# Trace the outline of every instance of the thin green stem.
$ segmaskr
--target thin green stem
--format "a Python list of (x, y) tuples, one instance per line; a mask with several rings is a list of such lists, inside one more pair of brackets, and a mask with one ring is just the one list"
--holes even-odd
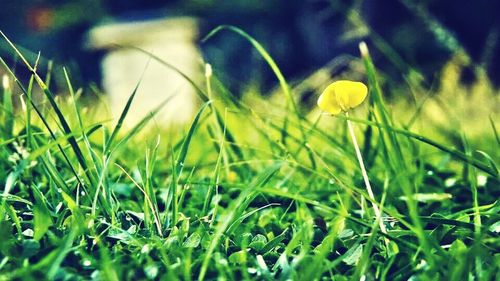
[[(359, 147), (355, 134), (353, 126), (350, 120), (347, 118), (347, 123), (349, 131), (355, 150), (356, 154), (361, 170), (365, 185), (369, 196), (372, 200), (372, 206), (374, 210), (377, 221), (379, 221), (380, 230), (385, 234), (387, 233), (385, 226), (383, 222), (380, 210), (375, 202), (376, 202), (369, 179)], [(346, 117), (349, 117), (348, 112), (345, 112)]]

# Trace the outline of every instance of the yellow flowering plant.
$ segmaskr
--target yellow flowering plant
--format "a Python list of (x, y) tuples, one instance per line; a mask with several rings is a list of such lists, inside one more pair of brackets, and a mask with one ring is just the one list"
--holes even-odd
[[(368, 88), (364, 83), (360, 82), (345, 80), (340, 80), (329, 84), (320, 96), (317, 103), (319, 108), (324, 111), (331, 114), (336, 115), (342, 112), (349, 118), (348, 110), (352, 109), (360, 105), (365, 99), (368, 93)], [(376, 218), (379, 222), (380, 230), (384, 233), (386, 233), (386, 229), (381, 218), (381, 212), (376, 202), (364, 163), (355, 135), (353, 126), (351, 121), (347, 118), (347, 123), (361, 170), (365, 185), (369, 196), (372, 201), (372, 204)]]
[(361, 82), (357, 82), (345, 80), (341, 80), (332, 83), (325, 89), (321, 95), (318, 100), (318, 104), (319, 108), (326, 112), (336, 115), (342, 111), (346, 112), (350, 109), (354, 108), (361, 104), (367, 96), (368, 90), (367, 86)]

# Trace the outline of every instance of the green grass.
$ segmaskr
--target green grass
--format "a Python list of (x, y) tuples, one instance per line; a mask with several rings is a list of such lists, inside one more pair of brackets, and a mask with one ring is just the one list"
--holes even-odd
[[(276, 75), (280, 86), (275, 95), (265, 98), (249, 94), (240, 99), (234, 98), (217, 78), (217, 73), (207, 75), (203, 84), (190, 80), (203, 103), (191, 124), (179, 130), (163, 130), (147, 126), (168, 99), (128, 130), (123, 125), (129, 110), (140, 97), (133, 92), (116, 124), (106, 119), (96, 120), (101, 107), (86, 108), (88, 101), (79, 99), (83, 89), (74, 90), (69, 72), (63, 70), (66, 83), (64, 103), (50, 90), (48, 79), (36, 75), (37, 62), (29, 63), (12, 43), (12, 50), (34, 74), (26, 85), (16, 79), (16, 73), (1, 60), (9, 78), (9, 87), (2, 88), (3, 100), (0, 110), (0, 183), (3, 189), (0, 199), (0, 280), (243, 280), (495, 280), (500, 279), (500, 217), (497, 124), (494, 113), (484, 117), (481, 139), (469, 138), (459, 125), (447, 129), (460, 136), (458, 144), (452, 134), (430, 132), (434, 124), (424, 115), (428, 97), (416, 96), (417, 102), (402, 113), (403, 103), (385, 101), (381, 77), (368, 54), (351, 62), (363, 66), (370, 92), (364, 107), (353, 112), (350, 118), (363, 144), (362, 151), (376, 198), (375, 202), (366, 193), (355, 153), (346, 131), (346, 118), (318, 114), (317, 109), (304, 107), (297, 102), (303, 93), (290, 86), (274, 61), (261, 44), (239, 28), (223, 26), (210, 33), (206, 40), (220, 32), (233, 32), (254, 46)], [(380, 232), (370, 203), (374, 203), (384, 212), (383, 221), (388, 233)], [(25, 106), (15, 110), (13, 88), (22, 91)], [(36, 102), (32, 97), (36, 89), (42, 89), (44, 102)], [(409, 82), (408, 88), (422, 90), (422, 85)], [(398, 94), (411, 96), (402, 89)]]

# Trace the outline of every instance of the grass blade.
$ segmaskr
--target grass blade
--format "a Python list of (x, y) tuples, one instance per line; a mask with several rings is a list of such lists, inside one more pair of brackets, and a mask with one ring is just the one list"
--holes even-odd
[(224, 233), (235, 218), (239, 217), (238, 209), (241, 213), (243, 210), (238, 207), (251, 195), (256, 193), (258, 188), (266, 184), (272, 177), (272, 176), (278, 172), (282, 165), (282, 162), (270, 167), (257, 177), (253, 182), (249, 184), (247, 188), (243, 190), (239, 196), (233, 201), (226, 211), (221, 217), (221, 219), (215, 228), (215, 232), (213, 236), (209, 246), (205, 253), (205, 256), (203, 260), (198, 278), (199, 281), (204, 280), (212, 254)]
[[(271, 68), (278, 80), (287, 102), (287, 107), (292, 110), (292, 111), (296, 117), (301, 136), (305, 143), (307, 143), (307, 136), (302, 126), (301, 122), (302, 118), (294, 98), (292, 94), (291, 89), (284, 76), (276, 63), (270, 55), (261, 44), (246, 32), (234, 26), (228, 25), (221, 25), (214, 29), (202, 39), (202, 42), (205, 42), (218, 33), (223, 30), (228, 30), (233, 32), (239, 35), (245, 39), (258, 51), (261, 56)], [(311, 153), (308, 151), (309, 158), (313, 165), (315, 165), (314, 159)], [(300, 146), (296, 154), (298, 154), (304, 146)]]
[[(24, 63), (27, 68), (31, 71), (34, 76), (36, 81), (44, 93), (55, 112), (63, 129), (66, 134), (71, 134), (71, 129), (62, 112), (60, 108), (55, 101), (54, 95), (36, 72), (36, 69), (32, 67), (22, 54), (10, 40), (6, 37), (4, 33), (0, 31), (0, 33)], [(75, 154), (80, 165), (84, 171), (91, 184), (95, 183), (92, 177), (89, 173), (88, 168), (85, 160), (80, 148), (74, 137), (70, 137), (68, 141), (72, 148)]]
[(119, 132), (123, 125), (124, 120), (128, 113), (138, 90), (147, 68), (147, 64), (146, 66), (132, 93), (129, 97), (124, 108), (121, 113), (117, 123), (112, 132), (111, 135), (105, 144), (105, 146), (104, 150), (108, 153), (111, 149), (111, 145), (112, 145), (115, 138)]
[[(411, 169), (406, 162), (402, 152), (402, 146), (393, 131), (385, 130), (381, 130), (381, 139), (384, 150), (385, 161), (391, 169), (392, 176), (396, 178), (398, 184), (408, 198), (406, 202), (413, 223), (415, 227), (416, 234), (431, 266), (435, 267), (434, 257), (431, 251), (428, 239), (425, 234), (420, 220), (416, 201), (413, 198), (413, 184), (411, 178), (403, 175), (408, 175)], [(375, 120), (383, 126), (391, 128), (394, 127), (392, 118), (390, 116), (382, 96), (382, 91), (378, 81), (376, 69), (370, 56), (366, 43), (362, 42), (359, 47), (365, 67), (371, 89), (370, 99), (373, 106), (373, 116)]]
[(2, 79), (3, 97), (3, 107), (2, 109), (3, 113), (0, 117), (5, 121), (4, 125), (4, 129), (5, 137), (9, 138), (13, 136), (14, 118), (14, 112), (13, 107), (11, 87), (9, 79), (7, 75), (4, 75)]
[(172, 208), (172, 212), (171, 225), (175, 226), (177, 222), (178, 211), (177, 200), (177, 189), (179, 182), (185, 163), (187, 155), (188, 150), (192, 140), (194, 133), (198, 126), (200, 118), (205, 110), (211, 103), (211, 101), (206, 101), (201, 107), (195, 117), (191, 125), (187, 134), (182, 143), (181, 148), (178, 155), (173, 168), (173, 177), (170, 188), (170, 193)]

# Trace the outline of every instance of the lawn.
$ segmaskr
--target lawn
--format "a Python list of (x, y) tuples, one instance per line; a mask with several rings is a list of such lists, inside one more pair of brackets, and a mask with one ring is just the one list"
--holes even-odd
[[(81, 95), (87, 85), (73, 85), (70, 73), (59, 66), (54, 66), (64, 72), (67, 85), (55, 95), (50, 85), (49, 76), (37, 75), (35, 60), (23, 62), (32, 74), (30, 81), (16, 80), (16, 70), (1, 61), (7, 73), (2, 87), (3, 101), (0, 110), (0, 185), (3, 189), (0, 199), (0, 280), (418, 280), (500, 280), (500, 218), (498, 157), (500, 141), (498, 133), (498, 95), (485, 78), (472, 86), (453, 84), (453, 73), (442, 71), (439, 88), (427, 87), (418, 80), (408, 79), (389, 93), (385, 84), (393, 78), (378, 72), (365, 45), (361, 45), (360, 57), (351, 59), (352, 71), (342, 74), (342, 79), (363, 81), (369, 88), (366, 100), (347, 114), (332, 115), (317, 108), (316, 100), (325, 87), (337, 77), (317, 83), (311, 105), (306, 105), (304, 88), (313, 78), (289, 83), (263, 46), (242, 30), (226, 26), (215, 30), (208, 37), (228, 31), (251, 44), (276, 75), (277, 88), (267, 96), (250, 91), (238, 98), (227, 90), (214, 71), (205, 71), (205, 83), (193, 83), (200, 100), (199, 111), (190, 124), (180, 128), (160, 128), (154, 121), (154, 115), (168, 99), (133, 126), (124, 126), (128, 111), (140, 97), (133, 92), (119, 120), (98, 119), (104, 106)], [(31, 98), (36, 88), (43, 92), (42, 103)], [(23, 61), (22, 53), (12, 44), (12, 51)], [(22, 102), (16, 106), (19, 99), (13, 88), (22, 92)], [(353, 137), (359, 145), (360, 155), (356, 154)], [(367, 182), (372, 188), (374, 197), (366, 189)], [(368, 173), (364, 178), (360, 160)]]

